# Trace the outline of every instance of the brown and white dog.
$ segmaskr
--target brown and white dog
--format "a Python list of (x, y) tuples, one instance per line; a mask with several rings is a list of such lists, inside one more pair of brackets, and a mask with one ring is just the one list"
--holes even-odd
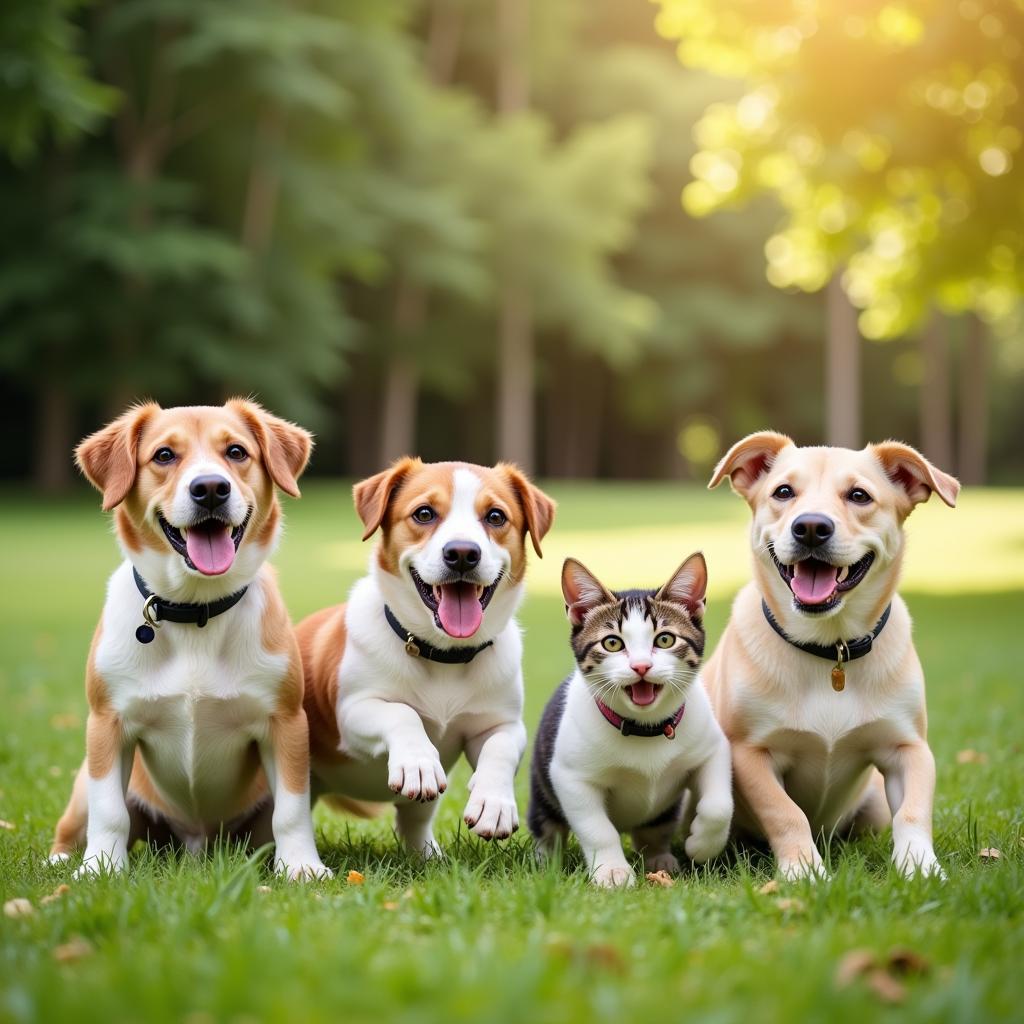
[(840, 831), (893, 827), (893, 861), (903, 873), (942, 874), (931, 843), (935, 763), (927, 742), (924, 675), (912, 641), (910, 614), (896, 591), (904, 549), (903, 523), (913, 507), (934, 493), (953, 507), (960, 485), (907, 445), (890, 441), (859, 450), (795, 446), (787, 436), (764, 431), (741, 440), (722, 458), (708, 486), (715, 488), (726, 476), (754, 513), (751, 531), (754, 578), (737, 596), (726, 632), (702, 674), (716, 713), (732, 745), (738, 826), (769, 840), (781, 872), (788, 877), (825, 874), (814, 837)]
[(380, 529), (383, 535), (371, 558), (370, 573), (354, 585), (347, 604), (321, 610), (297, 626), (306, 680), (306, 708), (310, 726), (314, 794), (397, 803), (397, 830), (407, 848), (429, 856), (439, 850), (431, 828), (437, 799), (447, 786), (446, 774), (464, 751), (474, 771), (463, 819), (481, 838), (506, 838), (519, 826), (513, 780), (527, 740), (522, 715), (521, 636), (513, 615), (524, 593), (527, 532), (537, 553), (554, 517), (554, 503), (512, 466), (501, 464), (491, 468), (456, 462), (429, 464), (407, 457), (354, 487), (354, 503), (365, 528), (364, 541)]
[(162, 408), (153, 402), (135, 407), (81, 443), (75, 454), (81, 470), (102, 493), (104, 510), (114, 510), (115, 531), (125, 560), (112, 575), (85, 671), (88, 702), (87, 752), (66, 811), (57, 826), (50, 859), (62, 860), (85, 841), (82, 874), (124, 868), (131, 843), (141, 835), (172, 835), (193, 850), (221, 832), (248, 835), (254, 844), (275, 840), (277, 869), (292, 878), (329, 875), (315, 848), (310, 810), (308, 738), (299, 650), (268, 559), (277, 542), (282, 519), (274, 485), (294, 497), (311, 449), (311, 435), (248, 401), (231, 400), (222, 407)]

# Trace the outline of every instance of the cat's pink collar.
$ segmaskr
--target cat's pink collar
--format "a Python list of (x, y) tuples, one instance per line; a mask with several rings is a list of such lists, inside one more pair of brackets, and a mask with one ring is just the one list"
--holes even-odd
[(644, 723), (623, 717), (609, 707), (599, 698), (594, 697), (596, 704), (603, 717), (624, 736), (644, 736), (648, 737), (662, 735), (669, 739), (674, 739), (676, 730), (685, 712), (685, 703), (670, 717), (660, 722), (654, 723)]

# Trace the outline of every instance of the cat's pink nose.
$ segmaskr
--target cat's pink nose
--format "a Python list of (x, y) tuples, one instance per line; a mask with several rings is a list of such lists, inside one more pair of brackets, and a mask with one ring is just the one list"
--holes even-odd
[(650, 662), (641, 662), (639, 663), (630, 663), (630, 668), (639, 676), (643, 678), (652, 666)]

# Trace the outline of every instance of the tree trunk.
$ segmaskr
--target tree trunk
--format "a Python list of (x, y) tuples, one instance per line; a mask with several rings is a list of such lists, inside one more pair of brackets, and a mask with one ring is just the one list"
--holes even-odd
[(515, 462), (527, 473), (533, 473), (534, 423), (533, 399), (534, 367), (534, 341), (529, 297), (525, 290), (506, 279), (502, 288), (499, 311), (498, 415), (497, 445), (499, 458)]
[(282, 144), (284, 131), (284, 119), (282, 113), (269, 108), (261, 117), (257, 125), (253, 162), (248, 182), (240, 235), (243, 246), (257, 255), (263, 254), (270, 245), (280, 188), (280, 174), (275, 161), (275, 153)]
[(419, 372), (414, 358), (408, 350), (409, 336), (421, 328), (425, 319), (426, 295), (424, 289), (404, 279), (399, 283), (395, 300), (394, 319), (395, 337), (386, 366), (381, 420), (379, 461), (382, 467), (402, 456), (414, 454), (416, 449), (416, 425)]
[(598, 475), (601, 450), (601, 424), (605, 395), (604, 367), (595, 360), (581, 355), (564, 344), (548, 350), (548, 358), (551, 374), (547, 397), (545, 463), (542, 469), (546, 476), (571, 478), (592, 479)]
[(73, 411), (70, 395), (63, 381), (49, 376), (37, 396), (34, 463), (34, 480), (38, 489), (46, 494), (57, 494), (68, 490), (72, 479)]
[[(534, 368), (534, 337), (530, 296), (520, 270), (512, 260), (506, 260), (500, 288), (498, 313), (499, 355), (498, 361), (497, 444), (499, 457), (516, 462), (525, 472), (532, 473), (534, 466), (534, 419), (533, 400)], [(497, 26), (498, 46), (496, 107), (500, 115), (509, 116), (526, 109), (528, 101), (527, 47), (529, 22), (529, 0), (497, 0)]]
[(961, 483), (971, 485), (983, 485), (987, 480), (989, 346), (987, 328), (975, 314), (968, 318), (967, 335), (960, 369), (961, 399), (959, 405), (959, 428), (958, 467)]
[(954, 469), (949, 327), (948, 322), (941, 314), (935, 311), (921, 336), (921, 352), (923, 367), (919, 398), (921, 446), (924, 454), (936, 465), (950, 472)]
[(857, 312), (843, 292), (838, 271), (829, 283), (827, 290), (827, 329), (825, 379), (826, 409), (825, 414), (827, 444), (857, 449), (861, 444), (860, 338), (857, 323)]

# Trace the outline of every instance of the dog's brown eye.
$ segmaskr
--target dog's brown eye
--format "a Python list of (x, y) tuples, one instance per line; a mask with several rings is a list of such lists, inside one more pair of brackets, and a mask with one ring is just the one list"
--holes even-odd
[(413, 513), (412, 518), (417, 522), (421, 524), (428, 524), (434, 521), (438, 517), (436, 512), (430, 505), (424, 505), (416, 509)]
[(247, 451), (240, 445), (236, 444), (232, 444), (227, 449), (225, 453), (226, 457), (230, 460), (238, 462), (244, 461), (249, 457)]
[(870, 494), (861, 488), (854, 488), (847, 494), (847, 499), (853, 503), (861, 505), (870, 504), (873, 500)]
[(168, 447), (160, 447), (155, 453), (152, 460), (157, 463), (166, 465), (174, 461), (176, 456), (173, 450)]
[(795, 491), (789, 484), (784, 484), (777, 487), (771, 497), (781, 501), (786, 501), (795, 497)]
[(507, 521), (507, 516), (499, 509), (493, 508), (485, 515), (485, 520), (488, 525), (494, 528), (498, 528), (504, 525)]

